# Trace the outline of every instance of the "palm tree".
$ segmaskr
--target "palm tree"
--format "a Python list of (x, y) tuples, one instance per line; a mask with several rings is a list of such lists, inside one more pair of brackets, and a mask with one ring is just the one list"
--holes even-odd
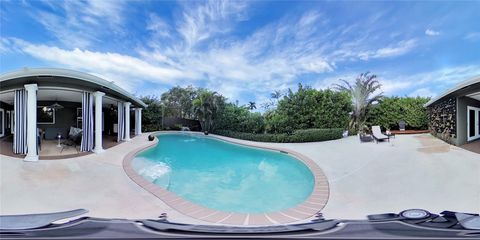
[(281, 91), (277, 90), (276, 90), (272, 93), (271, 94), (271, 98), (276, 100), (277, 102), (282, 96), (282, 95)]
[(201, 90), (198, 94), (197, 98), (193, 100), (192, 104), (193, 106), (193, 110), (195, 114), (200, 121), (202, 126), (203, 131), (207, 131), (211, 130), (213, 118), (218, 110), (222, 104), (224, 100), (224, 98), (216, 92), (212, 92), (207, 90)]
[(250, 111), (251, 110), (256, 109), (256, 103), (252, 101), (250, 101), (247, 107)]
[(383, 92), (377, 93), (380, 89), (381, 85), (377, 79), (376, 81), (377, 76), (367, 72), (361, 74), (356, 78), (354, 83), (352, 84), (345, 80), (341, 79), (342, 84), (334, 84), (335, 88), (340, 91), (345, 91), (349, 93), (351, 97), (353, 110), (349, 127), (350, 130), (354, 130), (362, 133), (365, 127), (366, 115), (368, 109), (372, 103), (379, 101), (383, 98)]

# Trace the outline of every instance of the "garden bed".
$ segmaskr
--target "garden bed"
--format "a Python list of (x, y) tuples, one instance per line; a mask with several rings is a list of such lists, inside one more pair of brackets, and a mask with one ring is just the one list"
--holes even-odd
[(407, 130), (403, 131), (397, 130), (391, 130), (391, 133), (400, 135), (405, 134), (417, 134), (430, 133), (430, 130)]
[(343, 129), (337, 128), (331, 129), (311, 129), (297, 130), (290, 134), (285, 133), (275, 134), (266, 134), (250, 133), (238, 132), (226, 130), (215, 130), (214, 133), (218, 135), (240, 139), (253, 141), (264, 142), (294, 143), (303, 142), (315, 142), (333, 140), (342, 138)]

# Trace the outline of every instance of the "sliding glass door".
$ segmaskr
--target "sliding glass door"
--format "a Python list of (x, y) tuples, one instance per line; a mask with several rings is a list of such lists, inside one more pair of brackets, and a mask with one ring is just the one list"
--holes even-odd
[(470, 141), (480, 138), (480, 108), (479, 108), (468, 106), (467, 109), (467, 140)]

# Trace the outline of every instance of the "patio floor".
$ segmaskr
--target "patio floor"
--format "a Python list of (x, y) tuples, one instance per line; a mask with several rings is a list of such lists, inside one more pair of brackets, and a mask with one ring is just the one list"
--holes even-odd
[[(391, 141), (377, 144), (371, 143), (360, 144), (356, 136), (333, 141), (305, 143), (257, 143), (227, 138), (231, 141), (246, 142), (260, 146), (270, 146), (283, 148), (298, 152), (308, 157), (321, 167), (329, 182), (330, 194), (328, 202), (322, 213), (327, 218), (358, 219), (370, 214), (389, 212), (397, 212), (411, 208), (421, 208), (434, 212), (446, 210), (476, 213), (480, 212), (480, 155), (445, 143), (427, 134), (420, 135), (399, 135)], [(84, 207), (90, 211), (88, 216), (99, 217), (136, 219), (141, 218), (155, 218), (166, 212), (169, 220), (175, 222), (213, 224), (189, 217), (171, 208), (161, 200), (137, 185), (126, 175), (122, 165), (123, 159), (128, 153), (153, 143), (147, 140), (148, 134), (143, 134), (129, 141), (115, 146), (100, 154), (94, 154), (56, 161), (41, 161), (30, 163), (6, 156), (0, 156), (0, 214), (16, 214), (61, 211)]]
[[(80, 145), (76, 147), (71, 146), (61, 147), (58, 146), (58, 140), (42, 140), (42, 143), (39, 155), (40, 160), (48, 160), (69, 158), (87, 155), (92, 153), (88, 152), (79, 152)], [(0, 154), (17, 158), (21, 158), (23, 159), (25, 155), (14, 154), (12, 150), (13, 146), (13, 136), (8, 136), (1, 139), (0, 142)], [(103, 135), (103, 145), (104, 149), (110, 148), (119, 144), (116, 136)]]
[(473, 152), (480, 154), (480, 140), (476, 140), (476, 141), (463, 145), (460, 147), (467, 150)]

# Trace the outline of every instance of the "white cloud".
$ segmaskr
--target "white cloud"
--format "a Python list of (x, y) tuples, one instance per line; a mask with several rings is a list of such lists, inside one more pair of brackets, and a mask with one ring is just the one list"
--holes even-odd
[(121, 25), (123, 22), (123, 16), (124, 2), (111, 0), (89, 0), (85, 1), (48, 1), (46, 2), (53, 11), (45, 10), (37, 10), (31, 11), (31, 18), (37, 21), (44, 26), (46, 30), (50, 31), (62, 43), (66, 46), (80, 47), (81, 48), (89, 46), (94, 42), (98, 40), (98, 36), (112, 33), (120, 34), (123, 32)]
[(400, 81), (394, 80), (396, 81), (388, 80), (382, 80), (384, 79), (380, 80), (382, 86), (381, 88), (384, 93), (388, 95), (397, 93), (398, 92), (409, 88), (412, 87), (412, 82), (404, 81)]
[[(214, 30), (219, 27), (215, 19), (219, 19), (235, 14), (246, 6), (211, 6), (212, 2), (208, 2), (205, 6), (198, 6), (183, 13), (183, 17), (180, 21), (180, 28), (175, 29), (177, 33), (172, 32), (171, 36), (180, 36), (174, 44), (169, 46), (153, 43), (149, 45), (155, 50), (142, 49), (138, 50), (142, 57), (167, 65), (194, 72), (206, 80), (206, 86), (221, 92), (231, 99), (238, 99), (242, 93), (249, 92), (268, 94), (271, 89), (282, 89), (292, 86), (295, 79), (303, 73), (320, 73), (333, 71), (334, 67), (317, 49), (316, 43), (310, 41), (310, 35), (314, 34), (320, 15), (316, 12), (309, 12), (297, 17), (285, 18), (278, 22), (267, 25), (259, 29), (244, 39), (231, 39), (225, 42), (218, 42), (219, 36), (232, 27), (236, 22), (229, 22), (230, 26), (222, 25), (223, 30)], [(189, 26), (194, 31), (191, 35), (186, 35), (184, 24), (188, 23), (190, 18), (203, 19)], [(197, 36), (196, 29), (205, 27), (205, 19), (210, 21), (209, 27), (204, 38)], [(194, 48), (195, 44), (207, 43), (206, 49), (199, 50)], [(192, 13), (196, 14), (192, 18)], [(239, 16), (238, 19), (244, 19)]]
[(467, 34), (464, 38), (465, 40), (474, 41), (479, 41), (480, 39), (480, 32), (471, 32)]
[(430, 29), (426, 29), (425, 32), (426, 35), (431, 36), (437, 36), (441, 34), (439, 33), (441, 32)]
[(417, 94), (421, 96), (435, 95), (447, 89), (460, 82), (467, 80), (472, 77), (480, 75), (480, 65), (460, 65), (458, 66), (443, 68), (437, 70), (419, 73), (411, 75), (399, 75), (389, 74), (383, 77), (384, 81), (394, 83), (400, 83), (404, 86), (391, 86), (392, 91), (388, 91), (390, 95), (396, 95), (403, 91), (407, 95), (413, 96)]
[[(381, 89), (387, 96), (399, 95), (401, 96), (406, 95), (415, 97), (416, 96), (422, 96), (426, 97), (430, 96), (434, 96), (459, 83), (467, 80), (472, 77), (480, 75), (480, 65), (472, 65), (462, 65), (444, 68), (432, 71), (427, 71), (409, 75), (396, 73), (380, 73), (377, 78), (382, 86)], [(318, 89), (332, 88), (333, 84), (339, 83), (339, 79), (344, 79), (348, 81), (353, 81), (358, 75), (358, 73), (343, 73), (335, 77), (323, 78), (316, 81), (313, 86)]]
[(361, 52), (358, 55), (359, 59), (366, 60), (378, 58), (386, 58), (404, 55), (405, 54), (409, 52), (415, 47), (417, 43), (417, 39), (411, 39), (407, 40), (401, 41), (399, 43), (386, 47), (381, 48), (373, 51), (369, 51)]
[(169, 25), (159, 16), (157, 14), (151, 13), (148, 20), (147, 24), (146, 29), (152, 32), (153, 32), (156, 37), (171, 37), (170, 33), (171, 29)]
[(230, 23), (233, 21), (238, 21), (246, 19), (245, 10), (247, 6), (245, 2), (234, 2), (210, 0), (203, 4), (197, 4), (194, 2), (189, 2), (184, 6), (183, 17), (177, 24), (177, 30), (184, 40), (188, 49), (193, 48), (200, 42), (210, 38), (214, 35), (230, 31)]
[(181, 71), (177, 69), (159, 65), (155, 65), (141, 59), (134, 57), (116, 53), (102, 52), (95, 52), (76, 48), (72, 50), (67, 50), (56, 47), (52, 47), (44, 45), (37, 45), (27, 42), (19, 40), (14, 40), (15, 44), (21, 51), (34, 57), (48, 62), (78, 70), (82, 70), (102, 76), (108, 80), (116, 82), (117, 84), (130, 90), (143, 81), (174, 85), (181, 81), (194, 79), (199, 77), (189, 72)]
[(409, 94), (409, 96), (414, 97), (433, 97), (437, 94), (432, 91), (431, 90), (430, 88), (426, 87), (424, 88), (420, 88), (416, 90)]

